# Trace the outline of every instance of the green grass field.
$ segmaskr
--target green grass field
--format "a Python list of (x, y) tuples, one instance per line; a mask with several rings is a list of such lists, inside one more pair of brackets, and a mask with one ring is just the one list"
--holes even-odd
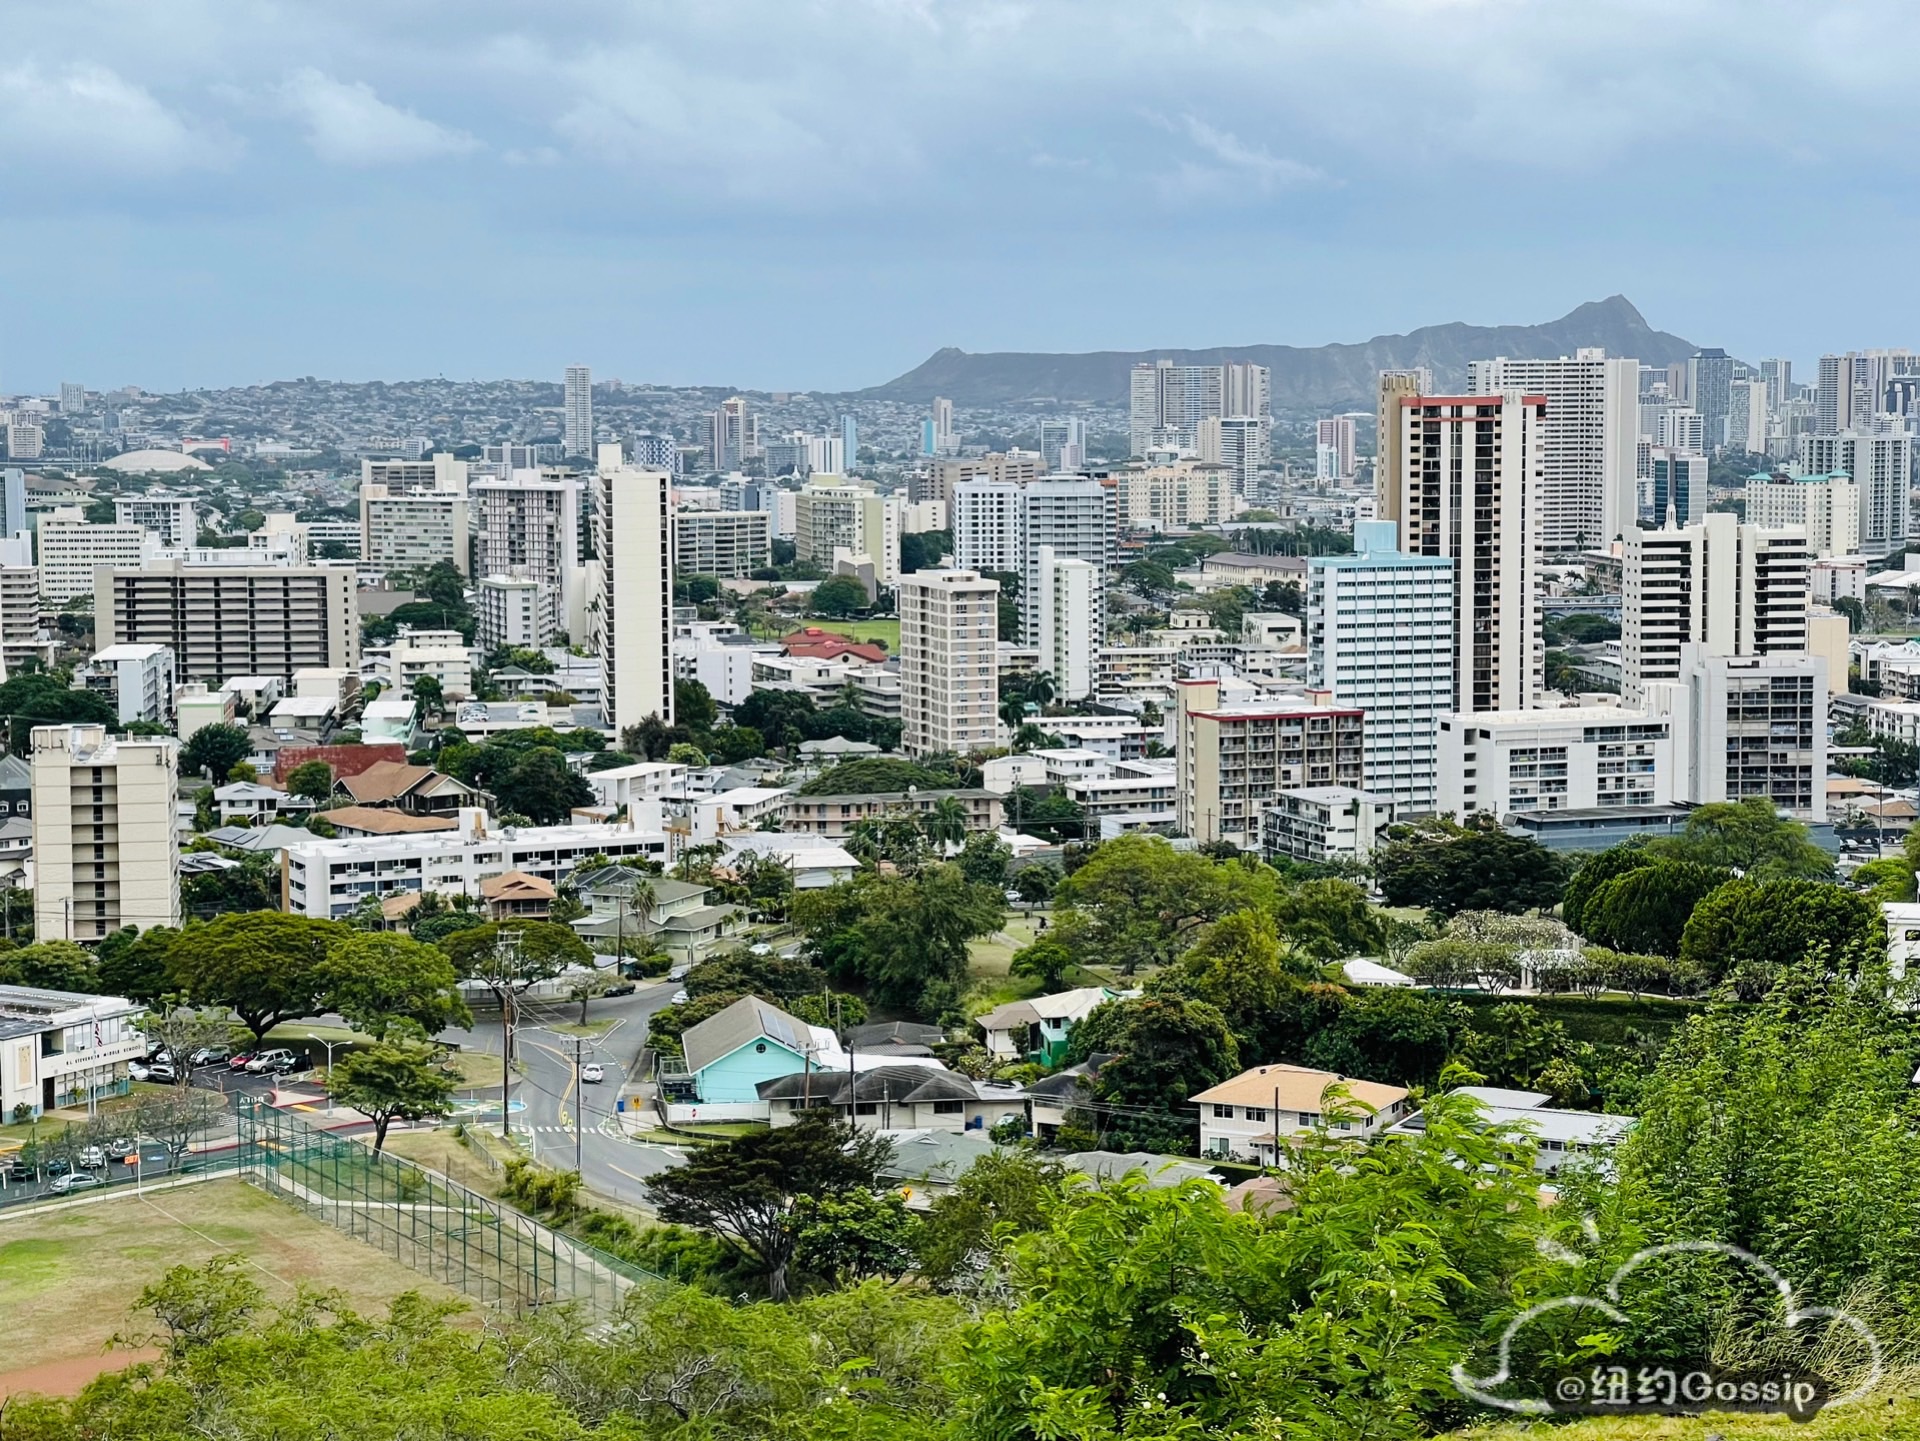
[(274, 1303), (289, 1302), (302, 1282), (339, 1290), (354, 1309), (374, 1311), (409, 1289), (444, 1298), (454, 1293), (380, 1254), (365, 1242), (350, 1238), (237, 1180), (221, 1180), (0, 1220), (0, 1312), (8, 1321), (3, 1366), (8, 1372), (97, 1356), (102, 1371), (125, 1363), (101, 1352), (112, 1335), (139, 1327), (129, 1314), (141, 1290), (174, 1265), (197, 1265), (223, 1253), (236, 1253), (250, 1260), (248, 1273)]

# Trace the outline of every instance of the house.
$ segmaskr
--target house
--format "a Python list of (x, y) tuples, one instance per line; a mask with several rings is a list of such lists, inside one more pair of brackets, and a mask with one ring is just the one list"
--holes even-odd
[[(214, 788), (214, 801), (220, 820), (226, 824), (237, 823), (251, 825), (269, 823), (276, 818), (282, 809), (289, 807), (291, 799), (285, 791), (256, 782), (233, 782)], [(306, 808), (306, 802), (292, 802), (293, 808)]]
[(732, 867), (744, 856), (775, 859), (790, 871), (795, 890), (823, 888), (852, 878), (859, 870), (859, 862), (842, 845), (824, 837), (786, 832), (755, 832), (720, 837), (720, 843), (726, 853), (720, 864)]
[(485, 805), (481, 791), (430, 767), (391, 761), (379, 761), (353, 774), (336, 777), (334, 794), (358, 806), (391, 808), (411, 814), (455, 816), (460, 809)]
[(127, 1094), (131, 1088), (126, 1066), (146, 1053), (146, 1039), (136, 1024), (147, 1008), (127, 999), (8, 985), (0, 987), (0, 1115), (12, 1120), (22, 1108), (35, 1119), (52, 1108)]
[(802, 760), (809, 763), (830, 765), (852, 760), (874, 757), (882, 754), (880, 746), (871, 743), (854, 741), (839, 735), (802, 742), (798, 750)]
[(20, 757), (10, 754), (0, 757), (0, 817), (27, 817), (31, 815), (30, 782), (30, 767)]
[(765, 1119), (769, 1110), (757, 1087), (788, 1076), (840, 1074), (848, 1061), (837, 1038), (829, 1028), (812, 1026), (756, 996), (745, 996), (711, 1017), (688, 1028), (681, 1037), (682, 1067), (661, 1066), (660, 1082), (663, 1099), (672, 1096), (668, 1120)]
[(332, 827), (341, 836), (381, 836), (433, 831), (448, 831), (457, 828), (457, 815), (417, 815), (398, 810), (354, 804), (334, 807), (320, 814), (319, 818)]
[[(1535, 1171), (1553, 1178), (1570, 1157), (1601, 1154), (1609, 1150), (1636, 1125), (1634, 1118), (1622, 1115), (1560, 1109), (1549, 1106), (1550, 1096), (1537, 1092), (1485, 1086), (1461, 1086), (1449, 1092), (1449, 1096), (1466, 1096), (1479, 1103), (1480, 1121), (1489, 1129), (1524, 1129), (1536, 1140)], [(1403, 1136), (1423, 1134), (1427, 1127), (1423, 1113), (1411, 1116), (1391, 1128), (1391, 1133)]]
[(956, 1182), (980, 1159), (1001, 1149), (980, 1130), (956, 1132), (923, 1128), (881, 1133), (892, 1143), (892, 1153), (877, 1172), (878, 1180), (900, 1190), (911, 1209), (926, 1209), (938, 1195), (951, 1190)]
[(550, 915), (556, 891), (551, 881), (517, 870), (510, 870), (499, 875), (483, 878), (479, 883), (480, 896), (490, 920), (497, 921), (516, 919), (546, 920)]
[(1084, 1108), (1093, 1098), (1093, 1085), (1101, 1068), (1114, 1058), (1111, 1053), (1096, 1053), (1083, 1062), (1031, 1083), (1027, 1089), (1032, 1135), (1044, 1143), (1050, 1143), (1073, 1111)]
[(206, 833), (206, 838), (228, 849), (251, 852), (282, 852), (294, 845), (314, 841), (314, 834), (304, 829), (275, 823), (257, 827), (234, 825), (220, 827)]
[(976, 1018), (989, 1053), (997, 1060), (1029, 1060), (1045, 1066), (1054, 1066), (1064, 1057), (1071, 1030), (1098, 1006), (1115, 997), (1115, 993), (1102, 987), (1088, 987), (1050, 995), (1006, 1003)]
[(1343, 1077), (1333, 1073), (1295, 1065), (1276, 1064), (1252, 1068), (1189, 1099), (1199, 1108), (1200, 1148), (1202, 1156), (1245, 1157), (1267, 1164), (1278, 1163), (1278, 1142), (1324, 1128), (1331, 1134), (1359, 1139), (1379, 1134), (1413, 1113), (1406, 1088)]
[(848, 1046), (861, 1055), (912, 1057), (924, 1057), (932, 1055), (931, 1047), (946, 1041), (945, 1033), (940, 1027), (910, 1022), (895, 1021), (868, 1024), (852, 1028), (848, 1033)]
[(888, 657), (885, 648), (871, 642), (860, 642), (818, 627), (806, 627), (782, 638), (780, 643), (787, 656), (818, 660), (831, 660), (843, 657), (871, 664), (883, 664)]
[(917, 816), (927, 814), (947, 798), (959, 802), (965, 814), (964, 827), (968, 833), (996, 830), (1003, 822), (1003, 795), (983, 789), (965, 788), (842, 794), (795, 794), (786, 802), (781, 821), (788, 832), (813, 834), (836, 840), (848, 838), (860, 822), (898, 815)]
[[(720, 940), (737, 930), (740, 907), (712, 903), (712, 887), (652, 875), (629, 866), (608, 865), (575, 872), (564, 884), (588, 909), (588, 915), (572, 924), (582, 938), (618, 940), (625, 936), (655, 935), (670, 948), (696, 946)], [(635, 899), (650, 894), (651, 900), (643, 905)]]
[(1017, 1120), (1023, 1133), (1029, 1126), (1025, 1091), (1016, 1086), (975, 1080), (948, 1070), (929, 1059), (886, 1057), (877, 1065), (855, 1053), (852, 1068), (818, 1069), (792, 1073), (758, 1085), (759, 1098), (766, 1102), (772, 1126), (788, 1125), (800, 1111), (824, 1106), (846, 1112), (850, 1105), (856, 1127), (875, 1130), (920, 1129), (947, 1132), (985, 1132), (1004, 1120)]
[(1190, 1159), (1143, 1152), (1118, 1153), (1099, 1150), (1066, 1154), (1060, 1159), (1069, 1172), (1085, 1176), (1096, 1184), (1138, 1174), (1150, 1190), (1172, 1189), (1192, 1181), (1205, 1181), (1218, 1185), (1219, 1179), (1208, 1166)]

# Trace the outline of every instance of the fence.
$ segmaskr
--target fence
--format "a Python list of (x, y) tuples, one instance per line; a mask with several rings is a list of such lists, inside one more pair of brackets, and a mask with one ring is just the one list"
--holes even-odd
[(253, 1097), (236, 1097), (242, 1175), (340, 1231), (365, 1241), (402, 1263), (491, 1307), (517, 1313), (551, 1304), (570, 1303), (597, 1319), (612, 1316), (635, 1286), (662, 1278), (556, 1232), (501, 1203), (401, 1159), (373, 1152), (366, 1144), (334, 1137)]

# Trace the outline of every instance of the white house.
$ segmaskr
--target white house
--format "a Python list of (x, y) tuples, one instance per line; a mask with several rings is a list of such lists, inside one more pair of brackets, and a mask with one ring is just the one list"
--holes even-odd
[(127, 999), (16, 986), (0, 986), (0, 1115), (11, 1120), (22, 1105), (36, 1117), (53, 1107), (86, 1103), (90, 1091), (94, 1099), (126, 1094), (130, 1086), (125, 1064), (145, 1054), (146, 1040), (135, 1024), (147, 1008)]
[[(1480, 1121), (1489, 1128), (1521, 1128), (1532, 1134), (1537, 1143), (1534, 1165), (1536, 1171), (1552, 1178), (1569, 1158), (1603, 1153), (1619, 1141), (1635, 1124), (1634, 1118), (1622, 1115), (1552, 1108), (1547, 1103), (1552, 1098), (1544, 1093), (1486, 1086), (1467, 1086), (1454, 1089), (1449, 1096), (1469, 1096), (1480, 1104)], [(1394, 1135), (1423, 1134), (1426, 1126), (1424, 1114), (1416, 1114), (1390, 1128)]]
[(1406, 1088), (1338, 1076), (1334, 1073), (1292, 1065), (1277, 1064), (1253, 1068), (1190, 1098), (1199, 1109), (1201, 1155), (1250, 1157), (1263, 1164), (1276, 1164), (1278, 1143), (1324, 1126), (1334, 1136), (1360, 1139), (1379, 1134), (1410, 1115), (1413, 1107)]

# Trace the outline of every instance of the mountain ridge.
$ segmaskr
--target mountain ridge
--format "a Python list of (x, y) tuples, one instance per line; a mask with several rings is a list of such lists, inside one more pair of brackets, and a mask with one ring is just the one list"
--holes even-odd
[(1272, 404), (1274, 411), (1371, 409), (1378, 371), (1428, 365), (1439, 388), (1454, 389), (1464, 385), (1469, 360), (1570, 355), (1580, 348), (1603, 347), (1610, 354), (1662, 366), (1687, 358), (1698, 348), (1691, 341), (1652, 328), (1628, 298), (1618, 294), (1582, 304), (1556, 320), (1528, 326), (1482, 326), (1454, 321), (1360, 342), (1304, 347), (1277, 344), (1078, 353), (968, 352), (945, 346), (915, 368), (879, 386), (855, 392), (861, 398), (925, 403), (941, 395), (960, 405), (998, 405), (1051, 401), (1069, 404), (1126, 405), (1132, 366), (1166, 357), (1181, 364), (1259, 363), (1272, 370)]

